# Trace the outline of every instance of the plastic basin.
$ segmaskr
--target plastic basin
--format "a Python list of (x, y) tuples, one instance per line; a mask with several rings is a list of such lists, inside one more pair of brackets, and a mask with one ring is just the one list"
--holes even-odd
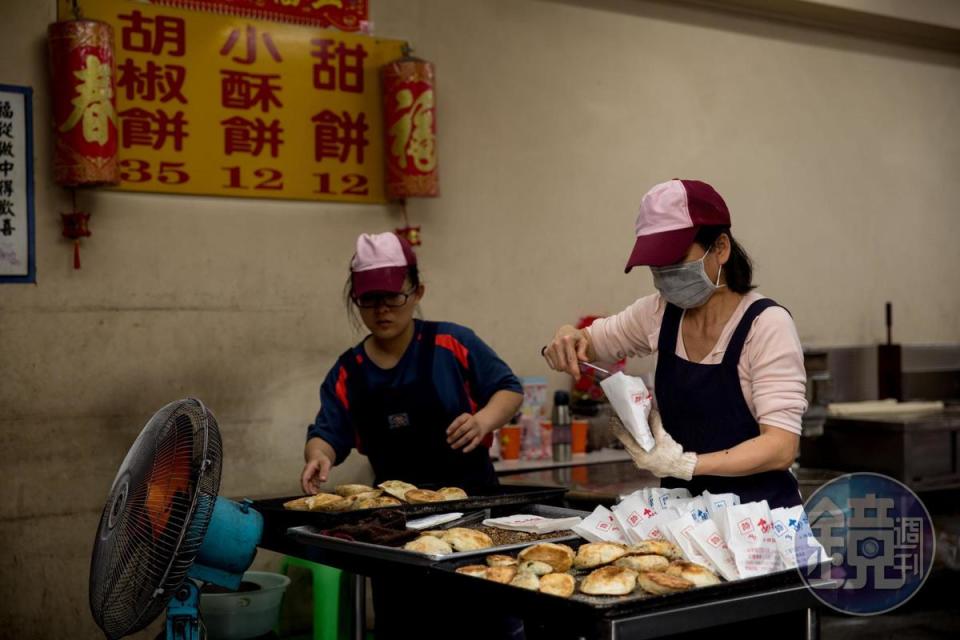
[(278, 621), (283, 594), (290, 583), (288, 576), (270, 572), (248, 571), (243, 576), (243, 581), (257, 584), (260, 588), (256, 590), (225, 593), (200, 593), (200, 612), (210, 640), (245, 640), (270, 633)]

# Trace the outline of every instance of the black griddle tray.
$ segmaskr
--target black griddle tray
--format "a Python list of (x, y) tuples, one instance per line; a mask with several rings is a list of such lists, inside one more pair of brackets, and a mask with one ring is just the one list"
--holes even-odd
[[(567, 487), (553, 486), (515, 485), (504, 484), (494, 488), (476, 492), (466, 488), (468, 499), (419, 504), (404, 504), (396, 506), (332, 513), (287, 510), (283, 507), (284, 503), (303, 496), (299, 495), (253, 501), (253, 507), (264, 516), (265, 537), (282, 537), (288, 529), (301, 526), (309, 526), (319, 529), (326, 529), (342, 524), (352, 524), (382, 509), (399, 510), (411, 519), (439, 513), (460, 512), (467, 513), (487, 508), (495, 508), (531, 504), (559, 504), (567, 491)], [(425, 486), (421, 488), (439, 488), (436, 486)]]
[[(528, 541), (505, 544), (483, 549), (443, 555), (414, 552), (402, 548), (364, 542), (351, 541), (324, 535), (311, 526), (292, 527), (286, 534), (295, 541), (323, 552), (328, 563), (352, 569), (352, 561), (358, 556), (387, 563), (428, 567), (442, 561), (471, 559), (473, 563), (482, 563), (487, 555), (514, 552), (536, 543), (548, 542), (559, 543), (570, 543), (581, 539), (570, 530), (559, 531), (549, 537), (532, 542)], [(525, 505), (515, 511), (551, 518), (588, 517), (591, 513), (582, 511), (543, 505)], [(451, 522), (436, 526), (430, 529), (446, 529), (458, 526), (468, 527), (479, 524), (485, 519), (491, 517), (490, 509), (486, 509)]]
[[(579, 593), (580, 581), (591, 571), (570, 569), (577, 582), (577, 590), (569, 599), (456, 573), (456, 569), (476, 561), (452, 559), (435, 563), (432, 568), (435, 574), (452, 588), (467, 590), (480, 598), (491, 597), (515, 602), (517, 610), (535, 612), (546, 617), (569, 617), (614, 618), (651, 613), (662, 610), (693, 607), (714, 601), (734, 599), (762, 593), (794, 591), (805, 587), (798, 571), (794, 569), (692, 589), (688, 591), (659, 596), (647, 594), (638, 587), (632, 594), (621, 596), (593, 596)], [(574, 549), (587, 541), (565, 542)]]

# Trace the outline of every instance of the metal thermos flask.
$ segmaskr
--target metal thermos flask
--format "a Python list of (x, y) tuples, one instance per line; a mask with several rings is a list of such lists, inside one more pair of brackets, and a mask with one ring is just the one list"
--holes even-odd
[(552, 415), (552, 445), (554, 461), (571, 461), (571, 449), (572, 437), (571, 428), (570, 397), (567, 391), (555, 391)]

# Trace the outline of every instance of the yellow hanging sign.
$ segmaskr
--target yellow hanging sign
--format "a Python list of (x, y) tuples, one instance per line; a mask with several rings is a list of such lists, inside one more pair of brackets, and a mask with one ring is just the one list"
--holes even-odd
[[(250, 197), (363, 202), (384, 202), (384, 136), (379, 68), (402, 55), (403, 42), (308, 27), (121, 0), (83, 0), (83, 17), (101, 20), (113, 26), (115, 40), (117, 112), (120, 133), (119, 160), (123, 190)], [(59, 0), (60, 19), (71, 19), (71, 0)]]

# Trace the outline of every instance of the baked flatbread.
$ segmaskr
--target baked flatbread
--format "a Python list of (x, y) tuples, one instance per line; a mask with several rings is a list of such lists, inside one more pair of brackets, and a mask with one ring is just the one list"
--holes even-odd
[(348, 497), (359, 494), (363, 494), (375, 492), (375, 495), (367, 496), (365, 497), (376, 497), (382, 493), (382, 490), (378, 490), (367, 485), (359, 484), (343, 484), (337, 486), (334, 491), (338, 495), (344, 497)]
[(346, 500), (351, 500), (358, 497), (351, 505), (351, 510), (370, 509), (398, 506), (404, 504), (399, 500), (391, 496), (383, 496), (368, 498), (363, 498), (361, 493), (359, 496), (353, 496)]
[(457, 568), (455, 572), (481, 578), (486, 578), (488, 569), (485, 565), (468, 565)]
[(612, 563), (626, 554), (625, 546), (618, 543), (600, 542), (598, 543), (588, 543), (581, 545), (577, 551), (574, 561), (573, 566), (578, 569), (592, 569), (604, 565)]
[(308, 511), (309, 509), (307, 501), (311, 496), (305, 496), (284, 503), (283, 506), (284, 508), (289, 510), (304, 511)]
[(443, 499), (448, 501), (466, 499), (470, 496), (462, 489), (457, 487), (444, 487), (436, 491), (442, 495), (443, 495)]
[(430, 536), (422, 536), (405, 544), (404, 549), (421, 553), (436, 555), (445, 555), (453, 553), (452, 547), (447, 543), (441, 539)]
[(664, 595), (684, 591), (693, 588), (693, 583), (679, 577), (660, 572), (644, 572), (639, 575), (638, 582), (641, 588), (648, 593), (655, 595)]
[(521, 562), (527, 560), (543, 562), (550, 565), (555, 572), (562, 573), (568, 571), (572, 565), (575, 555), (573, 549), (566, 545), (551, 543), (540, 543), (524, 549), (517, 555)]
[(719, 577), (708, 568), (698, 564), (686, 562), (678, 562), (671, 565), (663, 571), (667, 574), (683, 578), (698, 587), (708, 586), (718, 584), (721, 582)]
[(311, 511), (315, 511), (334, 512), (346, 510), (351, 505), (348, 501), (342, 497), (335, 494), (319, 493), (306, 499), (307, 508)]
[(662, 556), (653, 554), (647, 555), (633, 554), (624, 556), (615, 561), (614, 565), (631, 569), (639, 572), (656, 571), (665, 571), (670, 565), (670, 561), (666, 558)]
[(538, 576), (542, 576), (554, 572), (554, 569), (551, 565), (544, 562), (531, 560), (525, 560), (520, 563), (519, 567), (519, 571), (532, 573)]
[(397, 480), (388, 480), (378, 485), (378, 487), (382, 489), (387, 493), (401, 500), (404, 500), (404, 496), (407, 491), (418, 488), (416, 486), (409, 483)]
[(575, 588), (575, 581), (572, 575), (565, 573), (551, 573), (540, 577), (539, 590), (541, 592), (565, 598), (572, 596)]
[(623, 567), (611, 566), (606, 566), (595, 570), (584, 579), (580, 586), (581, 592), (591, 595), (626, 595), (633, 592), (637, 584), (637, 572)]
[(472, 529), (459, 527), (455, 527), (445, 531), (442, 537), (442, 539), (452, 546), (455, 550), (460, 552), (478, 550), (488, 548), (493, 546), (493, 542), (491, 538), (483, 532)]
[(514, 558), (510, 556), (497, 554), (494, 554), (486, 556), (486, 562), (489, 567), (506, 566), (511, 566), (515, 567), (518, 565), (518, 561)]
[(682, 559), (683, 555), (680, 548), (672, 543), (664, 540), (651, 539), (642, 541), (635, 545), (628, 546), (627, 551), (628, 554), (640, 554), (644, 555), (651, 554), (660, 555), (666, 557), (672, 561)]
[(509, 584), (517, 574), (517, 566), (493, 566), (487, 568), (486, 579), (504, 584)]
[(518, 572), (509, 584), (512, 586), (523, 588), (535, 591), (539, 589), (539, 577), (532, 573), (526, 572)]
[(445, 501), (445, 499), (441, 493), (435, 491), (422, 489), (410, 489), (404, 493), (404, 498), (408, 503), (416, 504)]

